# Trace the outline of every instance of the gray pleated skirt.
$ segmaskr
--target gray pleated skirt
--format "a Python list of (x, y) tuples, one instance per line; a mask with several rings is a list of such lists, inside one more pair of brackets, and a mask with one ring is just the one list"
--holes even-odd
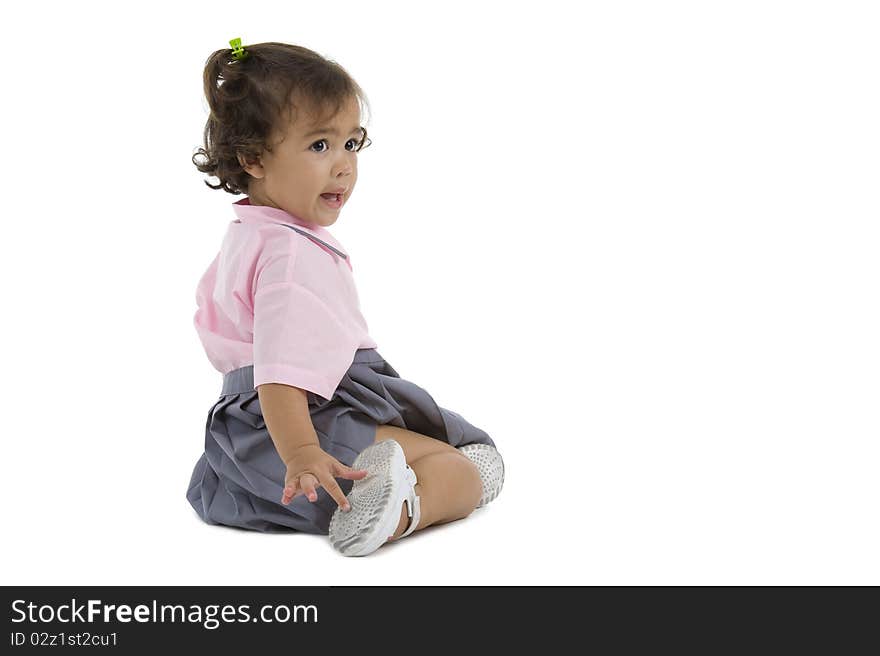
[[(195, 466), (187, 492), (187, 500), (205, 522), (271, 533), (295, 531), (326, 535), (337, 504), (323, 487), (317, 488), (318, 500), (312, 503), (302, 494), (286, 506), (280, 503), (286, 470), (265, 425), (257, 392), (253, 384), (253, 364), (225, 373), (220, 398), (209, 411), (206, 424), (205, 449)], [(308, 391), (309, 411), (321, 448), (346, 465), (351, 466), (358, 454), (374, 441), (377, 425), (388, 424), (414, 431), (443, 441), (457, 447), (472, 443), (495, 445), (490, 436), (453, 411), (440, 407), (426, 390), (400, 376), (375, 349), (359, 349), (330, 401)], [(336, 478), (345, 495), (350, 492), (353, 481)]]

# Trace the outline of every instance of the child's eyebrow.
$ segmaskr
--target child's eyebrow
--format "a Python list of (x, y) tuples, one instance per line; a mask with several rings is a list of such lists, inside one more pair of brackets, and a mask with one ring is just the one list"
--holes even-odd
[[(305, 134), (303, 138), (307, 138), (313, 136), (321, 134), (328, 134), (337, 135), (338, 133), (335, 129), (328, 127), (323, 127), (310, 131), (309, 133)], [(357, 126), (351, 130), (349, 134), (353, 134), (362, 130), (361, 126)]]

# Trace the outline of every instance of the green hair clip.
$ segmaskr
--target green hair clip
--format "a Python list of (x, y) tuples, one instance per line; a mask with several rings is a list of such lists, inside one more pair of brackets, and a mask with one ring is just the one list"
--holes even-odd
[(245, 58), (248, 54), (241, 45), (241, 38), (235, 38), (229, 41), (229, 43), (232, 48), (232, 55), (236, 60), (240, 60)]

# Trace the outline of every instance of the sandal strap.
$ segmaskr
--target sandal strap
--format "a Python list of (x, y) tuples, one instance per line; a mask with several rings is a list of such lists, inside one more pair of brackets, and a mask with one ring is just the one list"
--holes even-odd
[(408, 515), (410, 518), (410, 522), (406, 531), (398, 539), (405, 537), (414, 531), (418, 525), (420, 518), (420, 496), (415, 496), (413, 505), (408, 498), (405, 500), (407, 505)]
[(407, 507), (407, 513), (410, 519), (409, 525), (405, 532), (398, 539), (405, 537), (414, 531), (418, 525), (420, 520), (420, 496), (414, 494), (414, 486), (418, 482), (414, 471), (407, 465), (407, 473), (412, 486), (412, 493), (405, 498), (405, 502)]

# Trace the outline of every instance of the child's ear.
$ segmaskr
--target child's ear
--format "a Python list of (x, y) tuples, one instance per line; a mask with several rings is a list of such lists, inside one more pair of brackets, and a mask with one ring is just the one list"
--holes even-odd
[(237, 153), (237, 158), (239, 163), (245, 171), (249, 173), (253, 177), (259, 179), (265, 176), (261, 160), (258, 156), (255, 161), (248, 162), (246, 158), (241, 153)]

